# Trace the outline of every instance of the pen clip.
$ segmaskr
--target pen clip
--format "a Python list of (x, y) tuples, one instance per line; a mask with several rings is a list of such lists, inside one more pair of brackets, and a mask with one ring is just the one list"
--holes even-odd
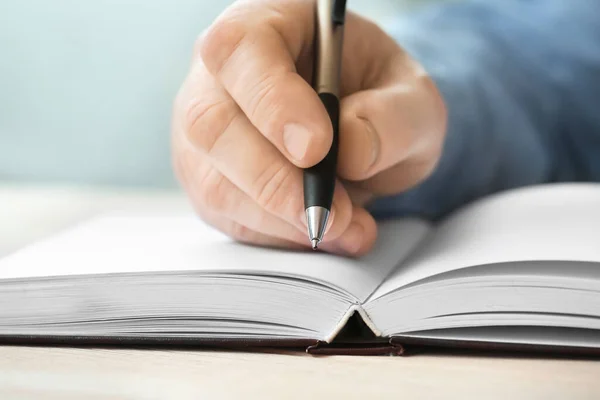
[(334, 24), (339, 25), (345, 25), (346, 7), (347, 0), (334, 0), (333, 3), (332, 20)]

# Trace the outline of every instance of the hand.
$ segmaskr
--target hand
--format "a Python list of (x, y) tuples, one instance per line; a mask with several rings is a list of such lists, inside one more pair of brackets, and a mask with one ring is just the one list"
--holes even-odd
[[(309, 247), (304, 211), (302, 169), (318, 163), (327, 153), (332, 142), (332, 126), (325, 109), (309, 84), (311, 77), (314, 23), (314, 1), (298, 0), (253, 0), (235, 3), (198, 39), (190, 71), (175, 101), (173, 123), (173, 149), (175, 170), (197, 211), (204, 220), (239, 241), (260, 245), (294, 248)], [(446, 122), (446, 111), (438, 91), (421, 67), (375, 24), (351, 12), (347, 18), (343, 59), (338, 180), (328, 230), (321, 248), (334, 253), (355, 256), (363, 255), (371, 249), (376, 239), (377, 227), (373, 218), (364, 208), (365, 203), (378, 196), (396, 194), (420, 182), (432, 172), (440, 156)]]

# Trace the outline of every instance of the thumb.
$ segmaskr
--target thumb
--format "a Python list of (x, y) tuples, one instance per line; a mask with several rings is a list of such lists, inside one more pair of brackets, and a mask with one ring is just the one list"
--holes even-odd
[(343, 179), (360, 182), (363, 187), (367, 185), (369, 189), (378, 194), (388, 194), (397, 193), (415, 184), (426, 177), (433, 169), (441, 153), (446, 125), (446, 110), (442, 99), (434, 84), (419, 65), (405, 57), (404, 61), (399, 60), (388, 77), (387, 82), (384, 86), (355, 93), (342, 100), (340, 127), (340, 148), (338, 173)]

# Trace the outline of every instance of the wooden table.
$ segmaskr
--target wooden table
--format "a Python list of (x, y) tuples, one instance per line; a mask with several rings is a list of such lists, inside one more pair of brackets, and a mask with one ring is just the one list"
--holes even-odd
[[(96, 349), (0, 346), (0, 399), (192, 399), (267, 398), (288, 399), (303, 398), (354, 399), (381, 398), (418, 399), (449, 398), (472, 399), (600, 399), (600, 361), (580, 359), (538, 358), (503, 355), (423, 354), (406, 357), (313, 357), (301, 354), (242, 353), (207, 351), (108, 349)], [(48, 187), (38, 188), (0, 186), (0, 256), (84, 218), (109, 209), (177, 207), (189, 207), (181, 194), (172, 192)]]

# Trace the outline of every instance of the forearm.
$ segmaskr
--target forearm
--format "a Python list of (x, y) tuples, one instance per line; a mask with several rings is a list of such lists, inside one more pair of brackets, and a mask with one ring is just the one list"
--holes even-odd
[[(595, 22), (586, 17), (586, 13), (599, 8), (591, 1), (581, 1), (576, 4), (564, 1), (551, 0), (542, 2), (535, 1), (471, 2), (445, 5), (419, 16), (408, 16), (397, 23), (391, 33), (402, 46), (427, 69), (444, 97), (449, 113), (448, 130), (443, 154), (438, 166), (430, 178), (415, 188), (399, 195), (376, 201), (370, 208), (377, 217), (385, 217), (409, 214), (435, 219), (470, 201), (490, 193), (521, 186), (559, 180), (588, 180), (600, 175), (594, 170), (584, 170), (576, 164), (576, 159), (590, 159), (590, 148), (565, 148), (565, 124), (577, 113), (591, 125), (600, 126), (600, 121), (594, 120), (595, 112), (586, 113), (580, 109), (578, 102), (599, 96), (585, 86), (599, 83), (600, 77), (584, 75), (573, 76), (576, 72), (592, 70), (600, 64), (588, 59), (591, 54), (598, 54), (600, 43), (592, 44), (593, 48), (568, 45), (599, 37)], [(555, 28), (566, 23), (577, 24), (579, 31), (571, 30), (567, 38)], [(589, 140), (590, 132), (569, 138), (567, 142), (579, 144)], [(572, 83), (575, 78), (581, 87)]]

